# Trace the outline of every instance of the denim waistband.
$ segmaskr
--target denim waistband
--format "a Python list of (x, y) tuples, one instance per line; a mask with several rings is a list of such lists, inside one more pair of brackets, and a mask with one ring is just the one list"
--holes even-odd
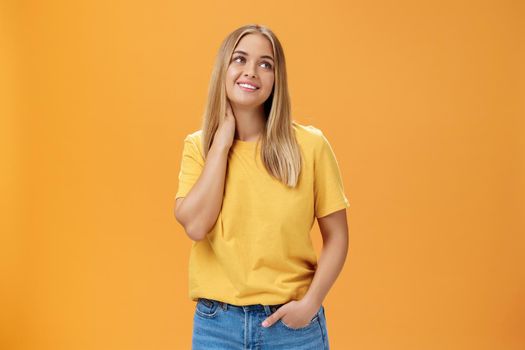
[(225, 310), (228, 310), (228, 308), (234, 308), (241, 309), (245, 312), (254, 311), (264, 311), (268, 315), (275, 312), (278, 309), (284, 304), (263, 305), (263, 304), (239, 305), (230, 304), (228, 303), (213, 299), (207, 298), (198, 298), (198, 300), (207, 303), (211, 302), (216, 303)]

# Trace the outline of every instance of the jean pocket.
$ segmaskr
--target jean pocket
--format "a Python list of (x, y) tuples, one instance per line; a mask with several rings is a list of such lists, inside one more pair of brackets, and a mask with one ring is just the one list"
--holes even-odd
[(286, 328), (290, 330), (299, 331), (308, 329), (316, 324), (317, 319), (318, 320), (320, 313), (322, 309), (322, 305), (317, 312), (312, 318), (308, 324), (302, 327), (296, 328), (294, 328), (286, 324), (281, 318), (277, 321)]
[(211, 299), (203, 298), (199, 298), (196, 305), (196, 314), (203, 317), (208, 318), (214, 318), (217, 314), (220, 308), (219, 302), (215, 300)]

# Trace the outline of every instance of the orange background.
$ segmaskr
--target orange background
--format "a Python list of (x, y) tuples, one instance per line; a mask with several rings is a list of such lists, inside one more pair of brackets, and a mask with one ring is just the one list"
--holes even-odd
[[(222, 39), (236, 27), (249, 23), (267, 24), (279, 36), (286, 53), (294, 120), (321, 128), (335, 149), (351, 206), (348, 210), (350, 250), (343, 270), (324, 302), (331, 349), (389, 350), (474, 349), (514, 350), (525, 348), (525, 201), (524, 4), (518, 1), (327, 1), (308, 3), (283, 2), (77, 1), (25, 1), (3, 0), (0, 12), (0, 115), (2, 210), (0, 256), (0, 348), (8, 350), (161, 350), (190, 348), (194, 304), (187, 296), (187, 264), (191, 242), (174, 218), (173, 205), (184, 135), (199, 128), (214, 56)], [(311, 233), (318, 253), (322, 244), (317, 226)]]

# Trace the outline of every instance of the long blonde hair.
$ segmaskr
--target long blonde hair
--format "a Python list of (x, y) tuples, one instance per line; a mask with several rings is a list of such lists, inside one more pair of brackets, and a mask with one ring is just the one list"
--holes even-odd
[(208, 97), (202, 123), (202, 143), (205, 159), (213, 142), (213, 138), (221, 120), (226, 114), (227, 95), (225, 85), (226, 72), (234, 49), (241, 38), (245, 35), (253, 33), (263, 34), (272, 43), (274, 58), (274, 86), (271, 94), (264, 103), (264, 110), (266, 122), (259, 140), (261, 145), (260, 152), (262, 163), (270, 175), (289, 187), (296, 187), (298, 182), (302, 164), (300, 148), (295, 136), (292, 124), (296, 123), (291, 120), (291, 106), (287, 83), (287, 77), (284, 51), (279, 41), (273, 32), (267, 27), (255, 24), (247, 24), (233, 31), (223, 40), (216, 57), (208, 89)]

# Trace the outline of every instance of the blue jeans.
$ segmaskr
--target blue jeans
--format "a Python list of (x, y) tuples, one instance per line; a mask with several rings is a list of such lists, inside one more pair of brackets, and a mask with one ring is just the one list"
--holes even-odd
[(300, 328), (291, 328), (280, 319), (269, 327), (263, 327), (260, 323), (284, 304), (272, 305), (257, 304), (242, 306), (238, 306), (207, 298), (200, 298), (196, 304), (193, 321), (192, 350), (309, 350), (329, 350), (329, 344), (324, 307), (321, 306), (308, 325)]

